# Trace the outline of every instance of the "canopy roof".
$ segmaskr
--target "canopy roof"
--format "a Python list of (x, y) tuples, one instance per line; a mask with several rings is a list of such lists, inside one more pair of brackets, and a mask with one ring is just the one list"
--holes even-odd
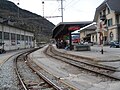
[(66, 35), (71, 31), (71, 32), (75, 31), (75, 29), (71, 30), (69, 30), (69, 27), (71, 29), (71, 27), (80, 27), (81, 28), (93, 22), (91, 21), (85, 21), (81, 22), (62, 22), (55, 26), (55, 28), (53, 30), (53, 36), (51, 37), (56, 38), (57, 38), (61, 36), (62, 35)]

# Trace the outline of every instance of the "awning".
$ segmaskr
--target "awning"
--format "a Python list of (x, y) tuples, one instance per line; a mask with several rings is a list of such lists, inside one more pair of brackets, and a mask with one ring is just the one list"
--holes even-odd
[(55, 26), (54, 30), (53, 28), (53, 33), (52, 38), (58, 38), (62, 35), (66, 35), (70, 32), (76, 31), (75, 30), (76, 28), (74, 28), (73, 30), (69, 30), (69, 28), (77, 27), (78, 28), (79, 26), (81, 28), (93, 22), (91, 21), (85, 21), (83, 22), (62, 22)]

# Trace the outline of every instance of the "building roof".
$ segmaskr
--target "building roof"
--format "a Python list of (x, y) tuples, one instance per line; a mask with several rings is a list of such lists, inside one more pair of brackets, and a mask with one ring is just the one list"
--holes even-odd
[[(56, 38), (62, 36), (60, 35), (65, 35), (69, 33), (68, 27), (69, 28), (75, 26), (79, 26), (81, 28), (93, 22), (91, 21), (84, 21), (80, 22), (62, 22), (55, 26), (55, 28), (53, 30), (53, 36), (51, 37)], [(72, 32), (75, 30), (71, 31)]]
[(34, 33), (34, 31), (30, 31), (25, 29), (23, 29), (19, 27), (8, 24), (8, 21), (3, 21), (5, 22), (1, 21), (3, 22), (0, 21), (0, 25), (12, 27), (18, 29), (22, 29), (20, 30), (26, 31), (32, 33)]
[(108, 8), (116, 13), (120, 13), (120, 0), (105, 0), (101, 5), (96, 8), (95, 16), (94, 17), (94, 21), (98, 20), (97, 19), (97, 17), (100, 11), (106, 7), (108, 7)]
[(116, 13), (120, 13), (120, 0), (107, 0), (107, 3), (111, 10), (115, 11)]
[(96, 30), (97, 26), (96, 28), (96, 23), (94, 22), (80, 29), (79, 32), (85, 30)]
[(74, 34), (80, 33), (80, 32), (85, 30), (86, 32), (86, 30), (91, 31), (92, 30), (96, 30), (97, 26), (96, 28), (96, 23), (94, 22), (90, 24), (85, 26), (85, 27), (80, 28), (80, 29), (73, 32), (73, 34), (76, 33)]

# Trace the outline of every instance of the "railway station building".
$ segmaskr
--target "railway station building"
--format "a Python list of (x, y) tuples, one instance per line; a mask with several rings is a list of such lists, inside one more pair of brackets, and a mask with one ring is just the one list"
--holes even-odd
[(35, 33), (24, 30), (20, 28), (14, 27), (14, 26), (1, 23), (0, 24), (0, 48), (1, 48), (7, 51), (10, 50), (22, 49), (26, 48), (30, 48), (34, 46), (33, 42), (34, 34)]

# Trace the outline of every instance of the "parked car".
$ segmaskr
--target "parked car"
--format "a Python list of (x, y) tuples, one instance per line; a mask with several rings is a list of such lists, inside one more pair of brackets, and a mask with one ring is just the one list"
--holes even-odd
[(111, 47), (120, 48), (120, 42), (116, 41), (111, 41), (110, 44), (110, 49)]

